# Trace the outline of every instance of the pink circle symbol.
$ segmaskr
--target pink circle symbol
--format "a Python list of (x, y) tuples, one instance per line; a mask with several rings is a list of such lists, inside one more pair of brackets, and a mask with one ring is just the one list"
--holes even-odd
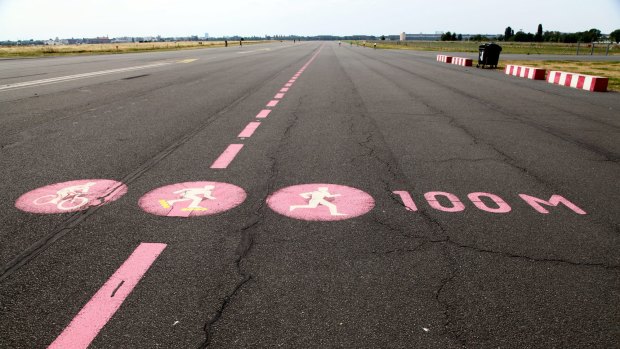
[(140, 207), (145, 211), (154, 215), (174, 217), (183, 217), (211, 215), (223, 212), (231, 209), (239, 205), (245, 201), (247, 195), (243, 189), (234, 185), (218, 182), (184, 182), (165, 186), (152, 190), (140, 198), (139, 203)]
[(268, 206), (276, 212), (285, 216), (297, 219), (309, 221), (331, 221), (344, 220), (360, 216), (370, 211), (374, 206), (374, 199), (367, 193), (358, 189), (346, 186), (331, 184), (318, 184), (306, 184), (287, 187), (280, 190), (268, 197), (267, 202)]
[(52, 214), (65, 213), (85, 210), (90, 207), (102, 205), (117, 200), (127, 192), (127, 186), (121, 182), (105, 179), (89, 179), (85, 180), (77, 180), (53, 184), (27, 192), (17, 199), (15, 207), (26, 212), (44, 214)]

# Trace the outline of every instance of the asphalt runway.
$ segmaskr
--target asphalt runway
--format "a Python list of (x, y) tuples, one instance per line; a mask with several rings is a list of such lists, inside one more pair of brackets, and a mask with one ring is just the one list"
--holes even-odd
[(620, 186), (620, 94), (595, 93), (509, 76), (498, 72), (435, 62), (436, 53), (378, 50), (328, 42), (303, 42), (196, 50), (0, 61), (0, 211), (0, 347), (5, 348), (571, 348), (616, 348), (620, 342)]

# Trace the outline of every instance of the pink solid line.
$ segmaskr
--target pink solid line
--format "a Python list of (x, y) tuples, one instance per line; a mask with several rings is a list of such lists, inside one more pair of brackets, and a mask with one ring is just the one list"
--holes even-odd
[(80, 311), (71, 322), (47, 349), (70, 349), (87, 348), (101, 330), (115, 313), (143, 276), (167, 245), (162, 243), (141, 243), (121, 266), (106, 282)]
[(256, 130), (260, 125), (260, 122), (250, 122), (238, 136), (240, 138), (247, 138), (251, 137)]
[(215, 169), (224, 169), (228, 167), (228, 166), (236, 156), (243, 147), (243, 144), (230, 144), (218, 158), (211, 166), (210, 168)]
[(273, 97), (276, 99), (281, 99), (283, 98), (285, 94), (283, 93), (278, 93)]
[(265, 106), (270, 107), (275, 107), (277, 105), (279, 101), (277, 100), (272, 100)]
[(289, 88), (288, 87), (284, 87), (280, 89), (280, 92), (288, 92), (289, 90)]
[(271, 110), (266, 109), (262, 109), (256, 116), (256, 118), (266, 118), (271, 112)]

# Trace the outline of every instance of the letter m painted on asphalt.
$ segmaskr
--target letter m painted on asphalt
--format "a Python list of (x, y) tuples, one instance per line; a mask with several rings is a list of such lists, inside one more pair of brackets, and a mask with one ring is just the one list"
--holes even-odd
[(576, 213), (581, 215), (585, 215), (587, 213), (581, 209), (577, 206), (565, 198), (559, 195), (552, 195), (548, 201), (524, 194), (518, 194), (522, 199), (540, 213), (544, 214), (548, 214), (550, 212), (541, 205), (543, 205), (556, 207), (561, 203)]

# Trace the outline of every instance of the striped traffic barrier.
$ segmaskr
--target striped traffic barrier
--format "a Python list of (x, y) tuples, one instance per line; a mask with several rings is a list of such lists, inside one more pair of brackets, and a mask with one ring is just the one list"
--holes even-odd
[(459, 57), (452, 57), (452, 64), (463, 66), (472, 66), (473, 64), (473, 60), (471, 59)]
[(505, 73), (508, 75), (516, 76), (518, 77), (536, 80), (545, 80), (546, 74), (546, 70), (544, 69), (526, 66), (512, 65), (506, 65)]
[(589, 91), (602, 92), (607, 91), (608, 82), (609, 78), (603, 77), (573, 73), (558, 71), (550, 71), (547, 80), (550, 83), (585, 90)]
[(437, 61), (440, 62), (448, 63), (452, 63), (452, 59), (453, 57), (445, 55), (437, 55)]

